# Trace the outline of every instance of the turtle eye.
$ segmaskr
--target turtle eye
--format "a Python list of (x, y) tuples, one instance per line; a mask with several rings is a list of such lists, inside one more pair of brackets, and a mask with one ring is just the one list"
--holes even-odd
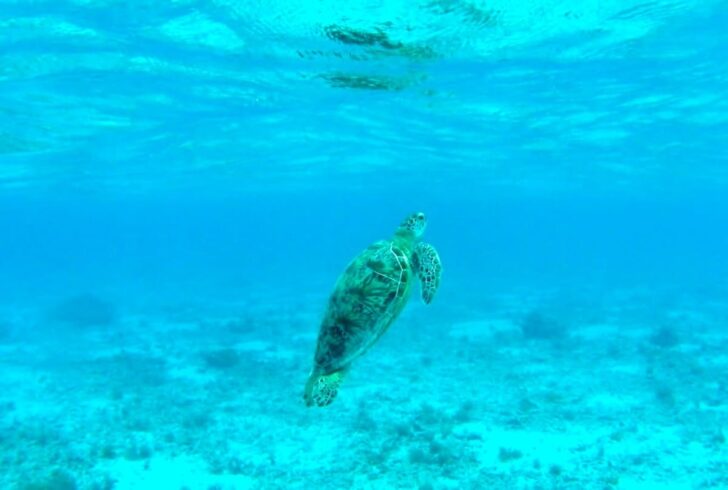
[(418, 214), (417, 216), (417, 220), (419, 221), (423, 221), (424, 219), (424, 215), (422, 214)]

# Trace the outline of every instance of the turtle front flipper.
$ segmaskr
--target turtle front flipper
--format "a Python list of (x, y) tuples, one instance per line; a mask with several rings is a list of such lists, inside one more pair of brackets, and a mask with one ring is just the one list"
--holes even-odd
[(338, 392), (338, 388), (343, 380), (345, 374), (345, 370), (342, 370), (326, 375), (314, 372), (312, 372), (306, 384), (303, 397), (307, 406), (316, 406), (323, 407), (331, 404)]
[(436, 250), (432, 245), (425, 243), (419, 243), (416, 247), (413, 256), (413, 260), (420, 282), (422, 299), (426, 304), (430, 304), (439, 286), (442, 272), (442, 267), (440, 258)]

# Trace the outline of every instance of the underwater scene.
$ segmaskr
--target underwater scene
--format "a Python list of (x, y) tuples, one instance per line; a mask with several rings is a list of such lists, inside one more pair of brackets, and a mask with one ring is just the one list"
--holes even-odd
[(509, 490), (653, 490), (728, 489), (728, 4), (726, 0), (306, 0), (0, 0), (0, 490), (494, 489)]

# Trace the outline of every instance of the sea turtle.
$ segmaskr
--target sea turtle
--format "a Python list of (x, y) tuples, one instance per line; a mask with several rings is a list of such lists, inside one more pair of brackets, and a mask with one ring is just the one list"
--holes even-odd
[(402, 311), (408, 301), (415, 272), (420, 279), (422, 300), (427, 304), (432, 301), (440, 282), (442, 268), (438, 253), (433, 246), (419, 241), (426, 227), (426, 216), (419, 211), (407, 217), (397, 229), (392, 239), (375, 242), (357, 256), (348, 266), (339, 278), (330, 299), (320, 327), (314, 358), (313, 368), (305, 387), (304, 398), (307, 406), (326, 406), (332, 402), (345, 375), (353, 361), (362, 355), (380, 338)]

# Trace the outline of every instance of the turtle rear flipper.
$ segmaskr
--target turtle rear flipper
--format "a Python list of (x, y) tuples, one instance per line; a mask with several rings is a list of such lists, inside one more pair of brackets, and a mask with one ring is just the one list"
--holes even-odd
[(344, 369), (327, 375), (312, 373), (306, 384), (303, 397), (307, 406), (316, 406), (323, 407), (329, 405), (337, 395), (339, 386), (340, 386), (345, 374)]
[(430, 304), (439, 286), (441, 277), (442, 267), (440, 259), (436, 250), (432, 245), (425, 243), (419, 243), (416, 247), (413, 256), (413, 260), (420, 282), (422, 299), (426, 304)]

